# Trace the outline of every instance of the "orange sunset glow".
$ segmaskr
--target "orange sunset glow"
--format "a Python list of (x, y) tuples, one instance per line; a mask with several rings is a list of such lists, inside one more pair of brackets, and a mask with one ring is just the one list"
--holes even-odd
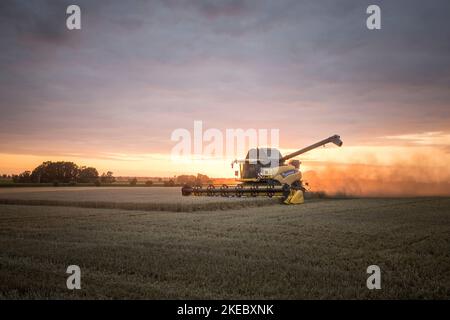
[[(336, 133), (343, 137), (343, 148), (331, 146), (314, 150), (300, 158), (305, 176), (322, 186), (327, 185), (324, 176), (331, 178), (330, 170), (348, 179), (380, 181), (385, 185), (391, 181), (438, 184), (430, 193), (443, 194), (450, 179), (450, 102), (450, 50), (447, 31), (439, 26), (448, 20), (425, 2), (419, 11), (392, 3), (385, 3), (385, 11), (395, 13), (396, 19), (385, 18), (384, 29), (374, 32), (358, 27), (365, 4), (356, 5), (343, 11), (337, 4), (291, 4), (288, 11), (283, 3), (249, 5), (244, 2), (210, 5), (186, 2), (150, 2), (128, 7), (119, 2), (100, 9), (101, 4), (81, 1), (87, 16), (81, 30), (72, 31), (56, 27), (58, 20), (48, 18), (66, 5), (45, 3), (45, 10), (35, 10), (33, 3), (22, 3), (19, 9), (10, 4), (1, 8), (0, 97), (0, 174), (17, 174), (34, 168), (45, 161), (73, 161), (79, 165), (96, 167), (99, 172), (113, 171), (116, 176), (163, 177), (201, 173), (213, 177), (234, 177), (234, 172), (230, 166), (231, 157), (178, 162), (171, 159), (171, 151), (175, 144), (171, 139), (171, 133), (178, 128), (192, 129), (194, 120), (202, 120), (206, 128), (216, 128), (223, 132), (229, 128), (278, 129), (280, 133), (280, 149), (284, 155)], [(425, 15), (418, 12), (433, 12), (435, 23), (422, 24)], [(236, 159), (246, 154), (235, 154)]]

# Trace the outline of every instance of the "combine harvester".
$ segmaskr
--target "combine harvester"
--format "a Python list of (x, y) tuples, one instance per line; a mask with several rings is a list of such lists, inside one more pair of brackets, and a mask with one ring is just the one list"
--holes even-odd
[(269, 197), (280, 197), (285, 204), (299, 204), (304, 202), (304, 198), (303, 194), (306, 190), (302, 181), (302, 175), (299, 170), (300, 164), (300, 160), (289, 160), (295, 157), (322, 146), (328, 143), (333, 143), (340, 147), (343, 143), (338, 134), (306, 147), (283, 157), (278, 149), (272, 148), (258, 148), (249, 150), (244, 160), (233, 160), (232, 167), (239, 164), (239, 171), (235, 171), (236, 176), (240, 173), (239, 184), (231, 186), (226, 185), (218, 186), (210, 185), (206, 187), (185, 185), (182, 188), (182, 195), (187, 196), (191, 195), (198, 196), (246, 197), (266, 196)]

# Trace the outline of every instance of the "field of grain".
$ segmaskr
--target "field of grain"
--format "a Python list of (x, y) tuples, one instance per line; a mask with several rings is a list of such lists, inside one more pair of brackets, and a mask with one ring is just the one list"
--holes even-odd
[(96, 208), (156, 211), (188, 211), (230, 209), (278, 204), (279, 200), (260, 197), (256, 198), (230, 198), (226, 199), (219, 197), (182, 197), (180, 187), (102, 187), (41, 187), (39, 188), (8, 188), (0, 189), (0, 204), (46, 205), (51, 206), (81, 207)]
[[(238, 199), (180, 198), (179, 189), (157, 188), (94, 189), (57, 189), (0, 191), (0, 200), (16, 204), (0, 204), (0, 299), (60, 298), (79, 299), (151, 298), (273, 299), (348, 298), (377, 299), (381, 298), (410, 299), (450, 298), (450, 198), (365, 199), (313, 199), (300, 206), (285, 206), (263, 199), (258, 203), (247, 203)], [(82, 206), (84, 202), (163, 204), (171, 200), (183, 204), (175, 210), (153, 211), (149, 209), (102, 209)], [(80, 265), (82, 273), (82, 290), (70, 291), (66, 288), (66, 267), (72, 264)], [(382, 273), (382, 290), (368, 290), (366, 286), (366, 267), (373, 264), (380, 266)], [(209, 202), (210, 208), (189, 206), (190, 201)], [(50, 206), (39, 205), (44, 201), (57, 201)], [(31, 205), (25, 205), (19, 201), (36, 201)], [(237, 202), (239, 206), (228, 205)]]

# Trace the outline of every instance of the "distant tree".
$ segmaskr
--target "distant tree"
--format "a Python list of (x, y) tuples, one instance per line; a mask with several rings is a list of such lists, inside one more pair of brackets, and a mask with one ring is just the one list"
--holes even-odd
[(48, 161), (43, 163), (32, 171), (31, 175), (31, 179), (33, 182), (46, 183), (55, 182), (68, 183), (72, 181), (76, 181), (79, 171), (78, 167), (75, 163), (71, 162), (63, 162), (65, 161), (55, 162)]
[(113, 176), (113, 172), (109, 171), (106, 174), (104, 173), (103, 172), (100, 178), (101, 183), (110, 184), (115, 182), (116, 180), (117, 179)]
[(210, 184), (211, 180), (207, 175), (205, 175), (198, 173), (197, 176), (191, 175), (183, 175), (177, 176), (175, 180), (177, 184), (184, 184), (197, 185), (201, 185)]
[(170, 179), (169, 181), (165, 181), (164, 184), (164, 186), (169, 187), (171, 187), (175, 185), (175, 184), (174, 180)]
[[(13, 180), (13, 182), (20, 183), (28, 183), (32, 182), (39, 183), (52, 183), (57, 186), (61, 183), (67, 183), (75, 186), (77, 182), (86, 183), (94, 183), (99, 181), (99, 176), (97, 169), (90, 167), (79, 167), (73, 162), (60, 161), (58, 162), (46, 161), (34, 169), (32, 172), (26, 171), (18, 175), (13, 175), (9, 176), (5, 175), (2, 176)], [(105, 174), (103, 173), (100, 180), (105, 183), (113, 183), (115, 179), (112, 172), (109, 171)]]
[(196, 183), (197, 185), (210, 184), (211, 180), (207, 175), (205, 175), (198, 173), (196, 179)]
[(77, 181), (77, 182), (84, 183), (94, 183), (98, 180), (99, 176), (97, 169), (96, 169), (92, 167), (81, 167), (79, 170)]
[(196, 184), (196, 176), (192, 175), (181, 175), (176, 177), (176, 182), (179, 184)]
[(145, 182), (145, 185), (148, 186), (152, 186), (153, 185), (153, 181), (149, 180)]
[(13, 178), (13, 182), (16, 183), (28, 183), (32, 182), (31, 172), (29, 171), (24, 171), (24, 172), (18, 175), (14, 175)]
[(138, 180), (136, 179), (138, 178), (134, 178), (130, 180), (129, 183), (129, 184), (133, 186), (137, 185)]

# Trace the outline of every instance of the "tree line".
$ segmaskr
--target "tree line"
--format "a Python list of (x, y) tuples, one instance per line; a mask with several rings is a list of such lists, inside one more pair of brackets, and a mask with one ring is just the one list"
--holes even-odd
[[(20, 174), (10, 176), (11, 180), (15, 183), (52, 183), (56, 185), (60, 183), (63, 184), (89, 183), (98, 185), (103, 184), (111, 184), (117, 181), (111, 171), (99, 175), (97, 169), (93, 167), (79, 166), (73, 162), (61, 161), (56, 162), (46, 161), (31, 171), (25, 171)], [(159, 178), (159, 182), (164, 186), (168, 187), (185, 184), (198, 185), (213, 184), (213, 180), (206, 175), (199, 174), (195, 175), (181, 175), (167, 181), (162, 181), (162, 178)], [(137, 178), (133, 178), (128, 181), (130, 185), (134, 186), (138, 184)], [(153, 182), (150, 180), (144, 182), (146, 186), (152, 186)], [(4, 179), (9, 178), (7, 175), (3, 175)]]
[(191, 175), (181, 175), (176, 177), (176, 183), (181, 185), (185, 184), (196, 185), (200, 185), (211, 184), (213, 183), (212, 179), (205, 175), (198, 173), (197, 176)]
[(93, 167), (79, 166), (72, 162), (60, 161), (58, 162), (46, 161), (31, 171), (25, 171), (18, 175), (12, 175), (12, 179), (14, 183), (112, 183), (116, 180), (111, 171), (99, 175), (97, 169)]

